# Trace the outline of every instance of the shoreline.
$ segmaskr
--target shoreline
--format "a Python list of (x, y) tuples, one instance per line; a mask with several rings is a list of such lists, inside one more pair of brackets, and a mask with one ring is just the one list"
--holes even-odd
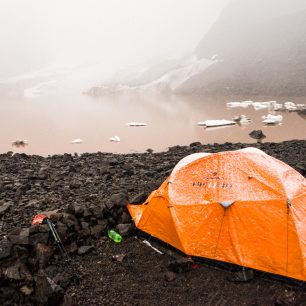
[[(95, 153), (71, 154), (67, 153), (48, 156), (30, 155), (23, 153), (16, 153), (8, 152), (0, 155), (0, 204), (8, 201), (21, 208), (33, 197), (38, 197), (36, 204), (28, 205), (28, 216), (42, 210), (57, 208), (57, 206), (66, 206), (74, 200), (66, 195), (80, 197), (81, 203), (89, 192), (95, 195), (90, 203), (100, 197), (110, 196), (113, 192), (125, 190), (131, 200), (141, 192), (147, 195), (162, 183), (170, 173), (179, 160), (190, 154), (200, 152), (207, 152), (214, 153), (222, 151), (236, 150), (247, 147), (255, 147), (284, 162), (299, 171), (302, 175), (306, 176), (306, 140), (291, 140), (277, 143), (271, 142), (255, 143), (251, 144), (226, 142), (222, 144), (213, 144), (203, 145), (198, 142), (192, 143), (188, 146), (174, 146), (163, 152), (153, 152), (124, 154), (99, 152)], [(50, 196), (54, 194), (56, 195), (50, 203)], [(10, 218), (13, 222), (11, 226), (17, 223)], [(66, 204), (61, 203), (64, 199)], [(93, 187), (91, 191), (88, 186)]]

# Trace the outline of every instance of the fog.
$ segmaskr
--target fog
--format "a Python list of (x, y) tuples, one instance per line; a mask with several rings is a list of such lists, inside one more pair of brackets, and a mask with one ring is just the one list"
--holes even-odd
[(105, 74), (125, 66), (144, 62), (153, 58), (167, 56), (176, 56), (194, 49), (206, 31), (210, 28), (229, 0), (85, 0), (0, 0), (0, 79), (30, 72), (47, 66), (58, 67), (72, 67), (76, 65), (94, 65), (98, 63)]

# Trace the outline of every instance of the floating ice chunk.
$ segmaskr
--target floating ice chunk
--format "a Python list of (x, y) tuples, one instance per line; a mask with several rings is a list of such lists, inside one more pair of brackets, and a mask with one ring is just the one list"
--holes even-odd
[(269, 107), (269, 105), (261, 102), (254, 102), (253, 105), (254, 109), (257, 110), (265, 109)]
[(283, 121), (283, 116), (281, 115), (275, 115), (269, 114), (265, 116), (262, 116), (263, 122), (265, 124), (278, 124)]
[(70, 142), (73, 144), (79, 144), (83, 143), (83, 140), (81, 139), (76, 139)]
[(251, 101), (245, 101), (241, 102), (229, 102), (227, 103), (227, 107), (232, 108), (237, 108), (239, 107), (246, 108), (251, 105), (252, 105), (253, 102)]
[(297, 106), (296, 104), (297, 108), (301, 110), (306, 108), (306, 105), (304, 104), (297, 104)]
[(28, 145), (28, 141), (26, 140), (14, 140), (16, 141), (12, 141), (12, 146), (19, 147), (24, 147)]
[(276, 102), (273, 106), (273, 109), (276, 111), (282, 110), (283, 108), (283, 104), (277, 103)]
[(238, 115), (240, 116), (236, 116), (233, 118), (233, 122), (234, 121), (240, 124), (247, 124), (251, 122), (251, 119), (248, 118), (244, 115)]
[(264, 102), (254, 102), (253, 105), (254, 109), (257, 110), (269, 108), (274, 108), (274, 106), (278, 103), (275, 101), (268, 101)]
[(128, 126), (136, 127), (143, 126), (147, 126), (147, 124), (142, 122), (130, 122), (125, 124)]
[(212, 56), (211, 59), (213, 61), (217, 59), (218, 55), (219, 54), (216, 54)]
[(240, 102), (244, 105), (248, 105), (248, 106), (253, 104), (254, 102), (251, 100), (248, 100)]
[(227, 107), (232, 108), (241, 107), (241, 102), (230, 102), (226, 103)]
[(114, 142), (120, 142), (120, 137), (118, 136), (112, 136), (114, 137), (110, 137), (109, 140), (109, 141)]
[(231, 125), (235, 125), (236, 123), (235, 121), (229, 120), (225, 120), (221, 119), (223, 120), (208, 120), (196, 123), (200, 126), (211, 127), (215, 127)]
[(291, 102), (287, 101), (289, 102), (285, 102), (284, 105), (285, 109), (289, 111), (293, 111), (297, 110), (297, 105), (296, 107), (295, 103)]

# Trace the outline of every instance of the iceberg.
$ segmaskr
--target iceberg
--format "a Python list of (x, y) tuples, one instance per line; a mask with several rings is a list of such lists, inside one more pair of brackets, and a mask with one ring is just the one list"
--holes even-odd
[(236, 123), (236, 122), (231, 120), (227, 120), (221, 119), (223, 120), (208, 120), (196, 123), (200, 126), (211, 127), (217, 127), (222, 126), (235, 125)]
[(278, 124), (282, 122), (283, 118), (283, 116), (281, 115), (275, 115), (269, 114), (265, 116), (262, 116), (263, 121), (261, 121), (265, 124), (270, 125)]
[(120, 137), (118, 136), (112, 136), (114, 137), (110, 137), (109, 140), (109, 141), (114, 142), (120, 142)]
[(143, 122), (129, 122), (125, 124), (128, 126), (133, 127), (147, 126), (147, 124)]
[(76, 139), (70, 142), (73, 144), (79, 144), (83, 143), (83, 140), (81, 139)]

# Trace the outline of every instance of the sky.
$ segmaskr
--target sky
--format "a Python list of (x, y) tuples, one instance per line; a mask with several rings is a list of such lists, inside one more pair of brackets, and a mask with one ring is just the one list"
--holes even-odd
[(177, 56), (193, 50), (200, 40), (220, 14), (229, 0), (0, 0), (0, 65), (1, 69), (0, 77), (11, 76), (38, 68), (48, 64), (58, 66), (95, 63), (105, 63), (105, 70), (128, 65), (139, 64), (155, 57), (168, 56)]

